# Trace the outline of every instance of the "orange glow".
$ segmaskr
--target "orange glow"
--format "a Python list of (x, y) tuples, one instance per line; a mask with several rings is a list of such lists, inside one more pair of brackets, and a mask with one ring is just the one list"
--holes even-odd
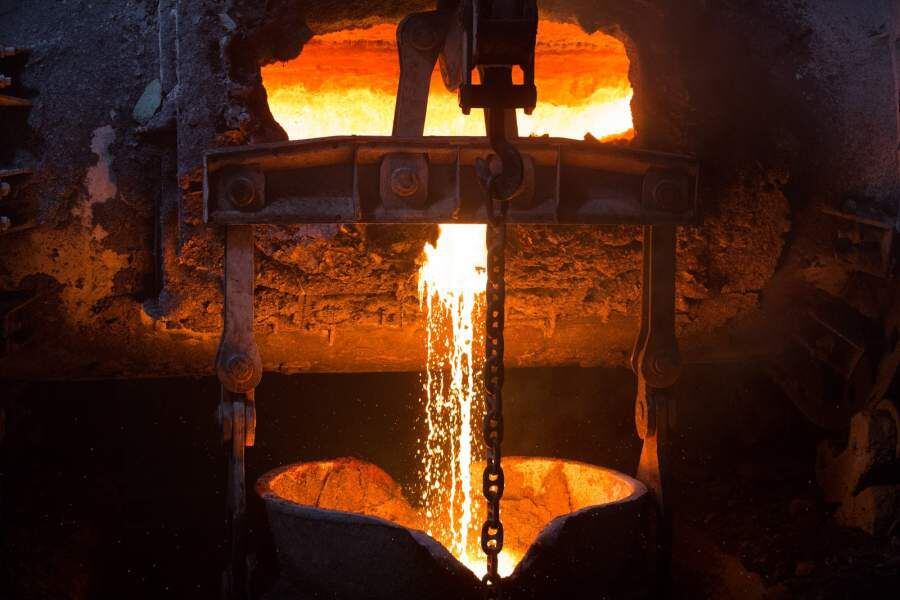
[(428, 533), (443, 543), (456, 556), (471, 568), (485, 562), (477, 557), (476, 536), (471, 534), (477, 520), (473, 491), (473, 465), (481, 449), (475, 433), (482, 407), (480, 389), (481, 360), (476, 355), (476, 340), (484, 339), (475, 323), (482, 312), (486, 282), (486, 254), (484, 225), (442, 225), (436, 245), (426, 244), (424, 250), (425, 260), (419, 272), (419, 296), (425, 315), (427, 365), (424, 389), (426, 438), (421, 450), (423, 487), (421, 499), (425, 512)]
[[(391, 135), (399, 68), (395, 39), (396, 25), (384, 24), (367, 29), (346, 30), (314, 37), (304, 48), (300, 56), (288, 62), (266, 66), (261, 70), (273, 116), (285, 129), (291, 139), (304, 139), (337, 135)], [(521, 136), (551, 134), (580, 140), (588, 133), (598, 139), (631, 138), (633, 134), (631, 107), (632, 92), (628, 77), (629, 62), (622, 42), (601, 33), (587, 34), (576, 25), (541, 20), (539, 28), (536, 61), (536, 81), (539, 97), (538, 105), (532, 117), (519, 113), (518, 119)], [(484, 135), (484, 122), (480, 110), (464, 117), (459, 109), (456, 95), (446, 90), (437, 69), (433, 75), (425, 128), (426, 135)]]
[[(485, 510), (480, 496), (481, 468), (477, 463), (484, 458), (480, 429), (483, 400), (481, 386), (483, 323), (486, 254), (484, 225), (442, 225), (436, 245), (426, 244), (419, 274), (419, 297), (425, 319), (427, 359), (423, 400), (425, 435), (420, 442), (422, 485), (420, 499), (423, 527), (480, 577), (486, 569), (478, 538)], [(296, 60), (263, 68), (262, 73), (272, 114), (293, 140), (343, 135), (391, 135), (399, 71), (394, 25), (386, 24), (362, 30), (349, 30), (313, 37)], [(518, 114), (520, 136), (545, 134), (582, 140), (588, 133), (596, 139), (629, 139), (634, 136), (631, 109), (632, 92), (628, 77), (629, 64), (622, 42), (600, 33), (588, 35), (575, 25), (542, 21), (539, 26), (536, 71), (539, 100), (533, 115)], [(425, 126), (425, 135), (485, 136), (483, 113), (475, 110), (469, 117), (461, 114), (455, 93), (447, 92), (437, 69), (433, 75)], [(500, 575), (509, 575), (528, 546), (509, 543), (500, 557)], [(507, 527), (507, 539), (512, 539), (525, 525)]]
[[(505, 523), (505, 549), (500, 558), (500, 573), (508, 573), (533, 544), (547, 525), (556, 518), (580, 510), (635, 498), (644, 489), (641, 484), (619, 473), (591, 465), (558, 459), (509, 456), (503, 460), (506, 484), (501, 510)], [(423, 529), (426, 518), (407, 499), (401, 487), (386, 473), (374, 465), (350, 458), (329, 461), (295, 464), (267, 473), (257, 484), (257, 490), (265, 498), (271, 495), (278, 499), (322, 509), (356, 513), (387, 520), (411, 529)], [(477, 551), (462, 559), (479, 577), (485, 570), (483, 557)], [(483, 510), (483, 500), (479, 499), (481, 482), (478, 477), (471, 492), (479, 511)], [(479, 523), (473, 523), (470, 537), (476, 547)], [(478, 471), (483, 467), (483, 463), (472, 464), (473, 470)]]

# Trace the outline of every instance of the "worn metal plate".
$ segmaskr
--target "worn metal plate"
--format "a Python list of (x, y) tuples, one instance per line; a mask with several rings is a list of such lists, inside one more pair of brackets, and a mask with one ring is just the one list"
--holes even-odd
[[(209, 222), (229, 224), (250, 223), (486, 223), (485, 197), (474, 170), (475, 159), (492, 153), (485, 137), (435, 137), (408, 139), (354, 136), (327, 138), (217, 150), (206, 154), (204, 177), (205, 216)], [(651, 224), (685, 224), (696, 219), (698, 168), (696, 161), (688, 157), (629, 149), (614, 145), (549, 138), (525, 138), (515, 144), (534, 165), (534, 198), (509, 211), (509, 223), (606, 224), (630, 223)], [(427, 201), (403, 206), (383, 202), (382, 193), (382, 161), (391, 154), (419, 154), (427, 159)], [(241, 174), (239, 185), (258, 180), (260, 201), (240, 208), (229, 201), (229, 185), (236, 172)], [(258, 177), (247, 177), (248, 169), (257, 171)]]

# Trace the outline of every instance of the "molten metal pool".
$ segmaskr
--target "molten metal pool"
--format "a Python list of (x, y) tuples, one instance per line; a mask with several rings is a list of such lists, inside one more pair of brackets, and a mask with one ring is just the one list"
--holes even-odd
[[(294, 464), (271, 471), (259, 480), (256, 489), (266, 504), (281, 566), (281, 579), (271, 598), (321, 597), (347, 599), (391, 600), (432, 598), (460, 600), (480, 598), (479, 578), (439, 543), (422, 531), (426, 518), (406, 499), (400, 486), (379, 467), (354, 459), (344, 458), (331, 461)], [(655, 510), (644, 485), (628, 476), (609, 469), (559, 459), (514, 457), (503, 459), (507, 488), (501, 505), (505, 523), (505, 547), (516, 566), (505, 582), (506, 599), (566, 597), (570, 598), (643, 597), (652, 578), (652, 544)]]

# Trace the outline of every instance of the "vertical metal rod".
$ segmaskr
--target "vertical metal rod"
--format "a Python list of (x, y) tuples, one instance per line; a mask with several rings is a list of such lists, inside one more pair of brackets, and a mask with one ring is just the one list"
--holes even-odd
[(223, 330), (217, 357), (217, 373), (222, 385), (222, 397), (220, 412), (224, 422), (223, 433), (228, 443), (228, 474), (227, 491), (229, 546), (229, 564), (223, 576), (223, 599), (228, 600), (243, 600), (249, 597), (249, 579), (247, 555), (245, 460), (245, 448), (253, 444), (255, 432), (255, 388), (261, 379), (262, 365), (253, 334), (254, 270), (254, 241), (252, 225), (232, 225), (226, 230), (224, 288), (225, 296)]
[(246, 437), (246, 395), (224, 391), (225, 397), (230, 400), (232, 428), (229, 453), (227, 495), (228, 515), (228, 528), (230, 535), (229, 557), (230, 562), (226, 575), (224, 594), (227, 600), (241, 600), (248, 597), (246, 514), (245, 451)]
[(659, 511), (659, 519), (656, 534), (657, 554), (657, 596), (666, 598), (670, 590), (673, 515), (669, 496), (670, 464), (670, 417), (672, 390), (680, 372), (680, 360), (675, 333), (675, 298), (676, 230), (674, 226), (645, 226), (641, 326), (632, 359), (632, 365), (638, 375), (638, 391), (635, 408), (635, 420), (637, 431), (644, 442), (636, 476), (653, 492)]

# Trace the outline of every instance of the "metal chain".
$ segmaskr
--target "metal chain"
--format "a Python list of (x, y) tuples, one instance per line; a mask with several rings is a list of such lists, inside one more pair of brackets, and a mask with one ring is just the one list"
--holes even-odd
[(487, 248), (486, 327), (484, 382), (486, 398), (486, 412), (483, 423), (483, 435), (487, 450), (487, 458), (483, 476), (483, 493), (487, 503), (487, 516), (481, 531), (481, 546), (487, 557), (487, 572), (483, 579), (485, 595), (489, 600), (499, 599), (501, 595), (498, 556), (503, 547), (504, 533), (500, 512), (500, 502), (504, 489), (504, 474), (501, 464), (501, 446), (503, 435), (502, 392), (504, 377), (505, 268), (506, 218), (508, 201), (501, 200), (499, 215), (494, 206), (495, 188), (489, 184), (489, 215), (486, 238)]

